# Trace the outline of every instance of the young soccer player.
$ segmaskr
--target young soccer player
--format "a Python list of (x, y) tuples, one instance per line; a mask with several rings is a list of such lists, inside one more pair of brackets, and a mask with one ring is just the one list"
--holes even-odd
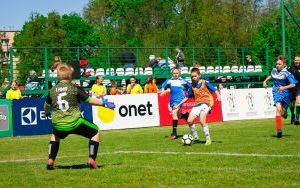
[(210, 145), (211, 141), (208, 124), (206, 122), (206, 118), (212, 107), (214, 103), (214, 101), (213, 97), (211, 93), (216, 93), (217, 97), (218, 102), (219, 101), (221, 100), (220, 95), (217, 89), (209, 82), (205, 80), (199, 79), (202, 77), (198, 68), (192, 68), (191, 73), (192, 85), (193, 86), (189, 88), (188, 93), (188, 98), (194, 98), (195, 102), (195, 104), (192, 109), (187, 120), (190, 127), (190, 129), (191, 133), (194, 138), (194, 139), (198, 139), (198, 135), (196, 129), (191, 129), (195, 119), (198, 118), (200, 119), (200, 123), (203, 128), (204, 133), (206, 138), (206, 142), (205, 145)]
[[(295, 78), (298, 82), (296, 85), (296, 87), (292, 89), (290, 108), (291, 114), (291, 124), (298, 125), (299, 125), (300, 106), (300, 82), (300, 55), (296, 55), (294, 59), (294, 65), (291, 66), (288, 70), (288, 71), (292, 73)], [(296, 114), (294, 113), (295, 107), (296, 106)], [(295, 103), (296, 101), (296, 104)]]
[(114, 103), (109, 102), (103, 98), (98, 99), (92, 98), (79, 88), (71, 82), (73, 69), (68, 65), (62, 65), (58, 67), (58, 78), (60, 82), (50, 90), (50, 94), (47, 99), (45, 105), (45, 112), (48, 117), (50, 114), (50, 106), (54, 107), (53, 108), (52, 119), (53, 133), (51, 136), (49, 147), (49, 158), (47, 162), (47, 169), (51, 170), (54, 169), (54, 164), (59, 148), (60, 139), (64, 139), (70, 134), (75, 134), (83, 136), (89, 139), (89, 153), (88, 166), (92, 169), (98, 168), (96, 161), (97, 154), (99, 145), (99, 135), (98, 126), (91, 122), (81, 117), (80, 106), (79, 100), (87, 102), (90, 104), (99, 106), (100, 105), (110, 108), (114, 108), (115, 107)]
[(182, 100), (186, 98), (185, 93), (188, 89), (190, 87), (190, 83), (180, 77), (180, 72), (179, 68), (174, 68), (172, 71), (172, 78), (166, 80), (161, 86), (162, 90), (160, 94), (160, 95), (164, 95), (168, 91), (165, 89), (170, 88), (170, 106), (172, 109), (172, 117), (173, 121), (172, 126), (173, 126), (172, 131), (170, 138), (171, 139), (176, 139), (177, 137), (177, 130), (178, 120), (180, 116), (180, 109), (182, 105), (185, 101)]
[(275, 68), (271, 71), (271, 75), (266, 78), (263, 83), (263, 87), (267, 88), (267, 81), (273, 78), (274, 82), (272, 90), (272, 91), (274, 103), (276, 107), (276, 118), (275, 116), (276, 123), (277, 137), (280, 138), (282, 137), (282, 123), (281, 116), (287, 119), (287, 115), (286, 110), (289, 107), (290, 103), (290, 88), (293, 88), (297, 82), (294, 77), (291, 73), (287, 71), (286, 66), (286, 58), (283, 56), (278, 56), (277, 59), (276, 64), (276, 68)]

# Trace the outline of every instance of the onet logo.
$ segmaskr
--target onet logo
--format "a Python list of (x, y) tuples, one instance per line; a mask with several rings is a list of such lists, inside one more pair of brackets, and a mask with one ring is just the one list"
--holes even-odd
[(37, 108), (35, 107), (28, 107), (24, 108), (21, 108), (21, 125), (37, 125)]

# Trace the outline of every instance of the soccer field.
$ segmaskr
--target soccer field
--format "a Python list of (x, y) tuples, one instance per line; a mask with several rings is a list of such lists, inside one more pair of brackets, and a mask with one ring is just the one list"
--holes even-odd
[[(211, 146), (205, 146), (201, 127), (197, 126), (201, 143), (195, 143), (191, 146), (182, 146), (181, 139), (169, 140), (164, 137), (170, 135), (171, 127), (162, 127), (106, 131), (102, 132), (99, 153), (97, 160), (101, 168), (92, 171), (85, 165), (88, 154), (88, 139), (72, 135), (61, 141), (60, 149), (56, 163), (56, 169), (48, 172), (45, 167), (48, 151), (49, 135), (25, 137), (0, 138), (0, 187), (184, 187), (275, 187), (300, 187), (300, 127), (289, 124), (288, 120), (284, 120), (283, 137), (278, 140), (273, 119), (262, 120), (237, 121), (217, 123), (210, 123), (210, 131), (213, 142)], [(178, 133), (182, 135), (188, 133), (188, 126), (180, 126)]]

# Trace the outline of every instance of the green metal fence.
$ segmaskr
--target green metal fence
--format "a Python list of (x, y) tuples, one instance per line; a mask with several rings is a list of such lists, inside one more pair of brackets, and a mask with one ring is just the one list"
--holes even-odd
[[(134, 54), (136, 62), (136, 67), (144, 68), (149, 67), (149, 56), (154, 55), (163, 59), (168, 65), (171, 61), (176, 62), (176, 54), (175, 47), (133, 47), (129, 48), (123, 47), (26, 47), (22, 48), (10, 48), (10, 56), (8, 64), (1, 64), (1, 74), (0, 78), (1, 84), (5, 79), (12, 80), (17, 79), (24, 86), (30, 70), (35, 70), (39, 76), (43, 79), (43, 83), (40, 89), (36, 90), (25, 90), (24, 94), (44, 94), (48, 92), (49, 86), (49, 82), (57, 80), (49, 75), (49, 69), (54, 62), (54, 57), (60, 55), (62, 62), (78, 61), (84, 59), (88, 60), (90, 66), (95, 69), (100, 68), (119, 68), (124, 66), (121, 57), (124, 50), (130, 50)], [(248, 72), (245, 70), (237, 72), (228, 72), (224, 73), (221, 71), (214, 73), (204, 73), (203, 77), (231, 76), (236, 77), (258, 76), (262, 77), (268, 74), (271, 67), (269, 61), (274, 58), (273, 52), (266, 47), (254, 46), (248, 46), (244, 47), (186, 47), (182, 48), (185, 58), (185, 66), (192, 67), (197, 60), (203, 67), (229, 66), (230, 67), (236, 66), (240, 67), (246, 64), (245, 56), (250, 54), (256, 65), (261, 65), (263, 71), (257, 72)], [(153, 69), (153, 75), (159, 78), (163, 79), (170, 76), (170, 71), (169, 67)], [(104, 79), (117, 80), (126, 79), (130, 76), (105, 75)], [(143, 83), (149, 75), (138, 74), (137, 76)], [(81, 81), (86, 80), (94, 80), (96, 77), (84, 77), (80, 78)], [(190, 76), (187, 74), (182, 76)]]

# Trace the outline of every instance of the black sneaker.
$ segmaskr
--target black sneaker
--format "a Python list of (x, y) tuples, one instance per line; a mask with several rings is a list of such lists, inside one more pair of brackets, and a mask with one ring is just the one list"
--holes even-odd
[(295, 120), (295, 115), (293, 113), (291, 116), (291, 124), (294, 124)]
[(46, 169), (49, 170), (54, 170), (54, 160), (50, 159), (48, 159)]
[(300, 123), (298, 122), (300, 121), (296, 119), (294, 122), (294, 125), (298, 126)]
[(280, 138), (282, 137), (282, 131), (277, 131), (277, 137)]

